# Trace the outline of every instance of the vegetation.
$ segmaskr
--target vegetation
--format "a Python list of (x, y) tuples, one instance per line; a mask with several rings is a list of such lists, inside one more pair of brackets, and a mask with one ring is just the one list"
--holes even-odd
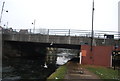
[(118, 78), (119, 78), (118, 74), (118, 70), (114, 70), (110, 68), (100, 67), (95, 66), (97, 67), (94, 66), (86, 66), (87, 69), (92, 72), (99, 76), (99, 77), (105, 81), (120, 81)]
[(59, 81), (63, 79), (64, 79), (64, 77), (67, 71), (67, 67), (66, 64), (61, 66), (56, 70), (56, 71), (47, 78), (47, 81), (51, 80), (52, 78), (52, 81)]

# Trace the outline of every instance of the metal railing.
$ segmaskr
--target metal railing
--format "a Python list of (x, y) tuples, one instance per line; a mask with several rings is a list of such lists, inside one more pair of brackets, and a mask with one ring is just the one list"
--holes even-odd
[[(69, 36), (80, 36), (87, 37), (91, 37), (91, 30), (82, 30), (68, 29), (35, 29), (33, 32), (33, 29), (3, 29), (3, 33), (7, 33), (18, 34), (35, 34), (50, 35), (54, 35)], [(113, 35), (114, 37), (114, 39), (119, 39), (120, 37), (120, 32), (114, 31), (104, 31), (94, 30), (94, 38), (104, 38), (106, 34), (107, 35)]]

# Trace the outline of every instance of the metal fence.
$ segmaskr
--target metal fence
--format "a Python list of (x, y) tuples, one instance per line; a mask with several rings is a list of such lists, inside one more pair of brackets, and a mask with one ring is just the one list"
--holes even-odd
[[(91, 37), (91, 30), (82, 30), (68, 29), (34, 29), (36, 30), (30, 29), (3, 29), (3, 33), (7, 33), (18, 34), (37, 34), (50, 35), (54, 35), (69, 36), (80, 36), (87, 37)], [(107, 35), (114, 36), (114, 39), (119, 39), (120, 37), (120, 32), (114, 31), (104, 31), (94, 30), (94, 38), (103, 38)]]

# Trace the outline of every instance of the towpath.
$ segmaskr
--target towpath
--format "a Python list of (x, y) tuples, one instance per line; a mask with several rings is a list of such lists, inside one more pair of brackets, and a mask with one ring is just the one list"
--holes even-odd
[(64, 81), (102, 81), (98, 76), (93, 73), (82, 67), (81, 66), (80, 64), (72, 62), (68, 62), (67, 65), (67, 72), (64, 79), (66, 80)]

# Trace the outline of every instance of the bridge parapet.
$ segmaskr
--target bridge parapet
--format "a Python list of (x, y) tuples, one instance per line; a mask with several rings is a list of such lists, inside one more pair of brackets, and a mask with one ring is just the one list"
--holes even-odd
[[(3, 36), (4, 40), (14, 41), (18, 41), (33, 42), (49, 43), (65, 44), (76, 44), (74, 45), (86, 44), (90, 45), (91, 41), (91, 32), (87, 30), (70, 30), (64, 29), (66, 30), (60, 29), (61, 30), (55, 29), (50, 29), (46, 30), (48, 29), (41, 30), (42, 32), (43, 33), (39, 32), (36, 32), (39, 30), (37, 30), (33, 33), (32, 31), (27, 29), (26, 31), (26, 28), (24, 32), (24, 30), (17, 30), (13, 29), (11, 32), (7, 32), (3, 30)], [(114, 44), (116, 40), (113, 39), (118, 39), (119, 35), (118, 32), (112, 31), (94, 31), (94, 45), (114, 45)], [(108, 38), (104, 36), (107, 35), (115, 37), (113, 38)]]
[[(4, 33), (18, 34), (36, 34), (49, 35), (53, 35), (68, 36), (78, 36), (87, 37), (91, 37), (91, 30), (81, 30), (67, 29), (34, 29), (36, 30), (28, 29), (14, 29), (11, 28), (7, 29), (3, 29), (3, 33), (6, 34)], [(94, 38), (104, 38), (105, 35), (113, 35), (114, 38), (117, 39), (120, 37), (120, 32), (114, 31), (106, 31), (94, 30)]]

